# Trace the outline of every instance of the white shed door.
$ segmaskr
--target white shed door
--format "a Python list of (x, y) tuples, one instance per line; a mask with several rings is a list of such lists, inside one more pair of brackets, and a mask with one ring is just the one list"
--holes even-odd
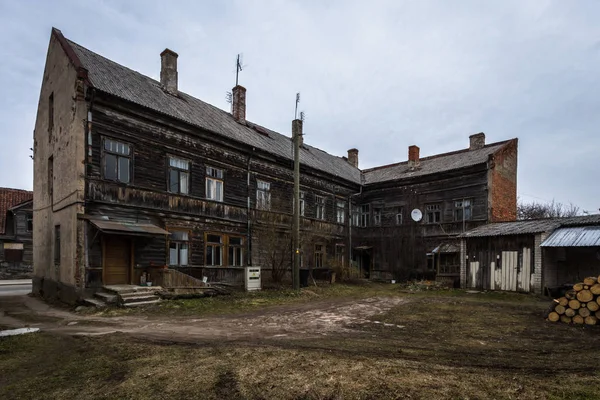
[(503, 251), (502, 254), (501, 266), (502, 274), (501, 285), (500, 289), (508, 291), (517, 291), (518, 258), (518, 251)]

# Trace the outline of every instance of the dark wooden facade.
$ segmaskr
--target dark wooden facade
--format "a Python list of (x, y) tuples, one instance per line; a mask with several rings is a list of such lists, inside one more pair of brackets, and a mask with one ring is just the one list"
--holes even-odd
[(7, 278), (23, 278), (30, 277), (33, 271), (32, 263), (33, 259), (32, 250), (32, 234), (33, 228), (32, 217), (33, 213), (32, 206), (32, 201), (30, 200), (15, 206), (8, 210), (5, 219), (5, 231), (3, 235), (0, 235), (0, 275), (2, 279)]
[[(263, 263), (253, 245), (259, 241), (253, 229), (262, 223), (257, 209), (257, 179), (270, 183), (271, 213), (280, 215), (279, 222), (280, 228), (289, 231), (291, 224), (293, 181), (292, 166), (288, 159), (279, 159), (268, 153), (215, 135), (211, 133), (162, 116), (105, 94), (95, 93), (92, 107), (86, 167), (86, 218), (92, 219), (100, 217), (132, 223), (150, 223), (161, 227), (168, 231), (183, 230), (189, 233), (189, 259), (185, 266), (169, 266), (197, 277), (207, 276), (211, 280), (237, 280), (242, 272), (240, 266)], [(305, 204), (304, 231), (313, 232), (326, 247), (329, 254), (333, 254), (336, 244), (344, 244), (344, 251), (349, 251), (346, 243), (348, 218), (341, 224), (336, 222), (336, 201), (343, 201), (347, 215), (349, 195), (359, 190), (359, 185), (341, 179), (323, 172), (303, 167), (301, 183)], [(132, 282), (138, 281), (140, 273), (149, 269), (169, 265), (169, 238), (165, 236), (133, 237), (132, 257), (133, 261)], [(130, 145), (130, 178), (128, 183), (113, 182), (104, 176), (104, 142), (106, 138)], [(207, 237), (210, 233), (227, 238), (241, 238), (243, 243), (243, 261), (237, 265), (207, 266)], [(91, 223), (87, 233), (88, 241), (87, 287), (102, 286), (103, 235)], [(172, 193), (168, 189), (169, 155), (189, 161), (189, 188), (187, 194)], [(223, 200), (218, 202), (206, 198), (206, 167), (213, 167), (223, 170)], [(316, 196), (324, 198), (325, 208), (324, 219), (316, 219)], [(312, 262), (312, 253), (305, 257), (307, 267)]]

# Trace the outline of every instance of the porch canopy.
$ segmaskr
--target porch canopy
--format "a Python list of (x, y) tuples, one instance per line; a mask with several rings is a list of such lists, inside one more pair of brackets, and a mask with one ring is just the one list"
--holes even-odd
[(600, 247), (600, 226), (584, 226), (580, 227), (565, 227), (557, 229), (545, 240), (541, 243), (541, 247)]
[(89, 219), (90, 222), (102, 232), (112, 234), (139, 236), (170, 235), (169, 232), (155, 225), (148, 223), (120, 221), (104, 219)]
[(460, 253), (460, 249), (457, 245), (453, 244), (445, 243), (439, 245), (434, 249), (433, 249), (431, 253), (434, 254), (441, 253), (439, 254), (454, 253)]

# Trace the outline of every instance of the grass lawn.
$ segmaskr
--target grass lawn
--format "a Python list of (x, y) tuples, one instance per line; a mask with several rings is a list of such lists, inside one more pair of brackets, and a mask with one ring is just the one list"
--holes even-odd
[[(90, 399), (369, 399), (600, 399), (600, 329), (553, 324), (543, 320), (543, 312), (549, 303), (533, 296), (495, 293), (467, 294), (461, 291), (423, 292), (408, 294), (391, 285), (336, 285), (328, 289), (311, 289), (300, 295), (276, 292), (233, 296), (228, 300), (248, 312), (276, 304), (292, 304), (320, 299), (349, 298), (374, 295), (407, 297), (410, 301), (374, 317), (372, 321), (355, 327), (354, 332), (316, 339), (253, 340), (236, 342), (210, 341), (191, 345), (167, 342), (152, 342), (121, 334), (92, 337), (53, 336), (45, 333), (0, 339), (0, 399), (72, 398)], [(232, 312), (235, 306), (227, 304), (227, 298), (180, 300), (169, 306), (163, 305), (162, 312), (180, 314), (208, 313)]]

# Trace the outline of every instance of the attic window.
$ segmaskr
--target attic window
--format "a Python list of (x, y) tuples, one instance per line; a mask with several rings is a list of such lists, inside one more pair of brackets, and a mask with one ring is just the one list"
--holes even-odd
[(266, 130), (266, 129), (260, 126), (256, 125), (252, 125), (252, 127), (255, 131), (264, 136), (265, 136), (269, 137), (269, 133)]

